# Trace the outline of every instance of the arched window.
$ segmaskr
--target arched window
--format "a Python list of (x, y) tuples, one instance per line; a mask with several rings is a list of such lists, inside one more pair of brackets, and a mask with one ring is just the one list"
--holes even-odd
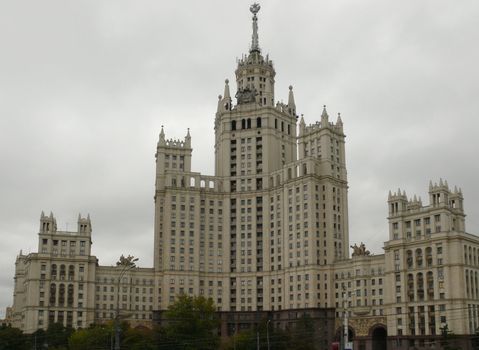
[(262, 124), (261, 126), (261, 117), (258, 117), (256, 122), (257, 124), (257, 128), (261, 128)]
[(236, 130), (236, 122), (234, 119), (231, 123), (231, 130), (234, 130), (232, 131)]
[(416, 267), (422, 267), (423, 263), (423, 258), (422, 251), (419, 247), (415, 252), (416, 263)]
[(59, 292), (58, 305), (60, 306), (64, 306), (65, 300), (65, 286), (64, 284), (60, 284), (59, 288)]
[(67, 301), (68, 306), (73, 306), (74, 297), (73, 296), (74, 292), (74, 288), (73, 284), (69, 284), (68, 286), (68, 290)]
[(412, 268), (413, 266), (413, 255), (411, 250), (408, 250), (406, 254), (407, 258), (407, 264), (408, 268)]
[(250, 129), (251, 127), (251, 120), (249, 117), (247, 120), (247, 128)]
[(57, 274), (57, 266), (56, 264), (52, 264), (51, 269), (51, 277), (52, 279), (56, 279), (57, 277), (56, 278)]
[(416, 277), (416, 286), (418, 301), (423, 301), (424, 299), (424, 280), (423, 275), (422, 273), (418, 273)]
[(244, 119), (241, 120), (242, 129), (246, 129), (246, 120)]
[(50, 305), (55, 305), (56, 301), (56, 284), (52, 283), (50, 286)]
[(427, 247), (426, 250), (426, 262), (427, 266), (432, 266), (433, 260), (432, 253), (432, 249), (431, 247)]
[(60, 280), (64, 280), (65, 278), (66, 273), (66, 269), (65, 265), (61, 265), (60, 268)]

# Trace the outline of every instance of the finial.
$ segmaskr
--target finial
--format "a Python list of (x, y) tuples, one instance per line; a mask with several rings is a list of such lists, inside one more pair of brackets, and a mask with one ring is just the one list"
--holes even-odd
[(190, 134), (190, 128), (187, 128), (187, 134), (186, 136), (187, 138), (191, 137)]
[(218, 100), (221, 100), (222, 99), (222, 95), (218, 95)]
[(252, 43), (250, 51), (251, 52), (257, 51), (258, 52), (260, 51), (259, 47), (258, 38), (258, 33), (257, 16), (256, 16), (259, 11), (261, 7), (258, 3), (254, 3), (250, 6), (250, 10), (253, 15), (253, 26)]
[(229, 82), (229, 80), (227, 79), (225, 79), (225, 84), (228, 84)]
[(289, 87), (289, 90), (293, 90), (293, 86), (291, 84)]

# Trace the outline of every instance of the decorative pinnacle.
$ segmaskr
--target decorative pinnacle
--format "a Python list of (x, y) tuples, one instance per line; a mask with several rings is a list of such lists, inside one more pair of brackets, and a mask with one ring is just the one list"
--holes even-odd
[(251, 47), (250, 52), (258, 51), (259, 52), (260, 51), (259, 47), (258, 38), (258, 31), (257, 16), (256, 16), (259, 11), (261, 7), (258, 3), (254, 3), (250, 6), (250, 10), (253, 15), (253, 26), (252, 43)]

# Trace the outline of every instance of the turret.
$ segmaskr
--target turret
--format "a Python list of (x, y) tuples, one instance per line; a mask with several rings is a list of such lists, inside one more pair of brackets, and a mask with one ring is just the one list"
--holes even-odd
[(449, 205), (451, 209), (454, 209), (463, 212), (464, 210), (463, 202), (464, 200), (461, 187), (458, 189), (456, 185), (453, 190), (455, 191), (450, 192), (449, 197)]
[[(166, 139), (163, 127), (160, 133), (160, 138), (157, 145), (156, 160), (156, 172), (157, 176), (156, 183), (158, 189), (164, 186), (165, 174), (168, 172), (191, 172), (191, 156), (192, 152), (191, 143), (191, 137), (189, 129), (188, 130), (184, 140), (170, 139)], [(179, 181), (177, 184), (184, 183), (184, 181)]]
[(51, 211), (49, 216), (46, 216), (43, 211), (42, 211), (40, 219), (40, 233), (53, 233), (57, 231), (57, 224), (52, 212)]
[(448, 185), (446, 180), (444, 183), (442, 179), (440, 179), (439, 184), (435, 183), (433, 185), (432, 181), (430, 181), (429, 190), (430, 204), (434, 207), (448, 205), (449, 203), (449, 191)]
[(404, 190), (402, 194), (400, 189), (397, 190), (399, 191), (392, 193), (390, 190), (389, 193), (388, 198), (389, 216), (393, 216), (400, 215), (406, 210), (408, 202), (408, 199)]
[(78, 216), (77, 224), (78, 226), (77, 232), (82, 235), (91, 235), (92, 229), (90, 215), (88, 214), (86, 218), (83, 218), (80, 213)]

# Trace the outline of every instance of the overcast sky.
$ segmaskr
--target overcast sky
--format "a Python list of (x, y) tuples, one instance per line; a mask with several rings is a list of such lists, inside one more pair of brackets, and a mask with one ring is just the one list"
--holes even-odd
[[(250, 1), (158, 1), (28, 1), (0, 1), (0, 230), (2, 241), (0, 248), (0, 317), (4, 315), (4, 308), (12, 303), (14, 262), (21, 248), (24, 253), (36, 252), (40, 213), (54, 211), (60, 229), (76, 229), (77, 213), (90, 214), (93, 226), (93, 252), (105, 266), (113, 264), (121, 253), (138, 256), (142, 267), (152, 267), (154, 171), (154, 155), (160, 127), (164, 125), (167, 138), (183, 138), (188, 126), (191, 130), (193, 149), (193, 170), (213, 175), (213, 125), (218, 95), (223, 93), (225, 77), (234, 82), (235, 59), (248, 51), (251, 35)], [(303, 114), (307, 124), (319, 121), (323, 103), (332, 117), (341, 112), (344, 124), (349, 185), (350, 243), (363, 241), (374, 254), (382, 253), (382, 244), (387, 238), (387, 193), (400, 187), (409, 194), (420, 194), (427, 205), (428, 180), (439, 181), (440, 176), (463, 189), (467, 217), (466, 228), (470, 233), (479, 234), (479, 167), (478, 163), (479, 137), (479, 4), (478, 0), (444, 1), (325, 0), (277, 1), (261, 1), (259, 17), (259, 42), (264, 54), (269, 53), (276, 70), (276, 99), (287, 101), (288, 86), (293, 84), (298, 113)]]

